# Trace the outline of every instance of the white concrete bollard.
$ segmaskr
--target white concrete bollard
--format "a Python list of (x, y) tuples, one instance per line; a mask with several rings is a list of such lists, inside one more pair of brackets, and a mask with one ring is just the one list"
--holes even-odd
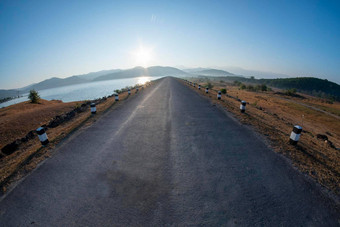
[(129, 88), (128, 90), (128, 95), (132, 94), (131, 93), (131, 90)]
[(221, 98), (221, 91), (218, 91), (217, 98), (219, 101)]
[(198, 87), (199, 91), (201, 88), (199, 84)]
[(194, 82), (193, 87), (195, 87), (196, 83), (195, 84)]
[(246, 109), (246, 101), (241, 101), (240, 110), (243, 114), (244, 113)]
[(297, 125), (295, 126), (294, 127), (292, 133), (291, 131), (290, 139), (290, 143), (294, 145), (296, 145), (300, 138), (301, 133), (302, 131), (302, 127)]
[(205, 93), (208, 93), (209, 92), (209, 88), (206, 88)]
[(95, 103), (91, 103), (90, 106), (92, 115), (93, 114), (97, 113), (96, 112), (96, 107)]
[(43, 146), (47, 145), (49, 142), (45, 129), (43, 127), (39, 127), (36, 131), (38, 135), (40, 141)]
[(115, 97), (115, 101), (119, 101), (119, 96), (116, 92)]

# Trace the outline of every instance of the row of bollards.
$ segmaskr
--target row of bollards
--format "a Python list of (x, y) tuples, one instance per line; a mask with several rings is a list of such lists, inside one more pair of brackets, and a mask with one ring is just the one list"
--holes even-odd
[[(302, 127), (298, 125), (295, 125), (293, 128), (293, 129), (290, 136), (290, 141), (289, 139), (290, 144), (295, 145), (297, 144), (300, 138), (302, 130)], [(240, 106), (240, 111), (241, 113), (245, 113), (246, 109), (246, 101), (243, 101), (242, 99)], [(217, 95), (217, 99), (220, 100), (221, 100), (221, 91), (218, 91)], [(186, 80), (187, 84), (192, 85), (195, 87), (196, 84)], [(206, 88), (205, 91), (205, 93), (209, 94), (209, 88)], [(201, 87), (198, 83), (198, 88), (200, 91)]]
[[(46, 129), (43, 127), (39, 127), (36, 131), (36, 132), (38, 135), (38, 137), (42, 145), (45, 146), (49, 143), (48, 137), (46, 133)], [(96, 105), (95, 103), (91, 103), (90, 105), (90, 109), (92, 114), (96, 114)], [(119, 101), (119, 94), (117, 93), (115, 93), (115, 101)], [(128, 95), (132, 94), (131, 93), (131, 89), (128, 89)], [(136, 88), (136, 92), (138, 92), (139, 88), (137, 86)]]

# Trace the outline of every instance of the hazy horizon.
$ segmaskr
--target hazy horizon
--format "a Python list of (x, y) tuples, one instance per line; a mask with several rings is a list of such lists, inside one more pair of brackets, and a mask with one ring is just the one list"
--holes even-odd
[[(197, 67), (222, 69), (237, 74), (228, 68), (245, 72), (250, 71), (263, 72), (263, 77), (268, 78), (271, 73), (291, 77), (315, 77), (332, 81), (340, 84), (340, 42), (340, 3), (336, 1), (286, 1), (282, 2), (236, 1), (128, 1), (102, 1), (98, 2), (88, 1), (30, 1), (26, 2), (0, 1), (0, 28), (2, 32), (0, 39), (0, 89), (19, 88), (54, 77), (62, 78), (110, 69), (128, 69), (139, 65), (146, 67), (155, 65), (176, 67), (180, 65), (189, 68)], [(262, 75), (253, 75), (260, 79)]]

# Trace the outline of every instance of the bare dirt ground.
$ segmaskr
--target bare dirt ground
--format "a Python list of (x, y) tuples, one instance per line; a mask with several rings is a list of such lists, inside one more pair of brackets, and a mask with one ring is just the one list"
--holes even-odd
[[(321, 184), (335, 193), (340, 196), (340, 121), (338, 117), (340, 114), (340, 102), (329, 103), (324, 100), (306, 95), (300, 93), (301, 98), (287, 96), (274, 91), (266, 92), (256, 92), (241, 90), (238, 87), (223, 81), (210, 81), (214, 86), (207, 95), (204, 89), (198, 90), (197, 85), (194, 87), (187, 84), (188, 86), (205, 96), (210, 98), (212, 102), (220, 105), (228, 111), (233, 113), (243, 124), (248, 124), (252, 126), (259, 132), (271, 141), (271, 145), (275, 151), (283, 154), (290, 159), (297, 168), (304, 173), (309, 175)], [(289, 137), (294, 125), (299, 125), (303, 127), (303, 131), (300, 140), (296, 146), (289, 145)], [(217, 100), (217, 91), (226, 87), (228, 96), (222, 94), (222, 100)], [(240, 99), (247, 102), (246, 109), (246, 113), (240, 113)], [(203, 86), (207, 85), (207, 80), (199, 79), (191, 79), (190, 81), (195, 82)], [(328, 140), (318, 138), (318, 134), (326, 135)]]
[[(32, 170), (42, 161), (51, 155), (54, 147), (63, 139), (78, 128), (85, 125), (90, 124), (98, 119), (101, 114), (105, 113), (108, 109), (115, 108), (116, 105), (124, 102), (124, 100), (137, 94), (135, 89), (132, 89), (130, 97), (126, 91), (119, 95), (120, 102), (116, 102), (114, 96), (107, 98), (107, 100), (97, 105), (97, 114), (93, 115), (90, 112), (90, 108), (86, 111), (78, 114), (71, 120), (60, 125), (54, 128), (49, 128), (47, 134), (50, 142), (46, 147), (42, 147), (37, 136), (33, 139), (25, 143), (21, 144), (19, 149), (12, 154), (4, 157), (0, 159), (0, 192), (5, 193), (8, 187), (14, 182), (18, 180)], [(66, 113), (78, 106), (84, 102), (74, 102), (64, 103), (58, 100), (53, 101), (41, 100), (39, 104), (34, 104), (27, 102), (21, 103), (0, 109), (0, 149), (7, 144), (26, 135), (28, 132), (48, 123), (54, 117)], [(143, 90), (139, 90), (141, 93)]]

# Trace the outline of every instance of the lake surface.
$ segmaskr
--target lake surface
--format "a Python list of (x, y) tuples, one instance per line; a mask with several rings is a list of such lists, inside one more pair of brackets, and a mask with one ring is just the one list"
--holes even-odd
[[(162, 77), (137, 77), (135, 78), (110, 80), (94, 82), (87, 83), (67, 86), (55, 88), (41, 90), (37, 91), (42, 99), (51, 100), (61, 100), (64, 102), (78, 101), (85, 100), (91, 100), (101, 98), (107, 96), (112, 95), (116, 89), (121, 89), (127, 86), (133, 86), (137, 84), (144, 84), (145, 82), (161, 78)], [(11, 100), (0, 104), (0, 108), (12, 105), (21, 102), (28, 101), (28, 93), (23, 95), (23, 97)]]

